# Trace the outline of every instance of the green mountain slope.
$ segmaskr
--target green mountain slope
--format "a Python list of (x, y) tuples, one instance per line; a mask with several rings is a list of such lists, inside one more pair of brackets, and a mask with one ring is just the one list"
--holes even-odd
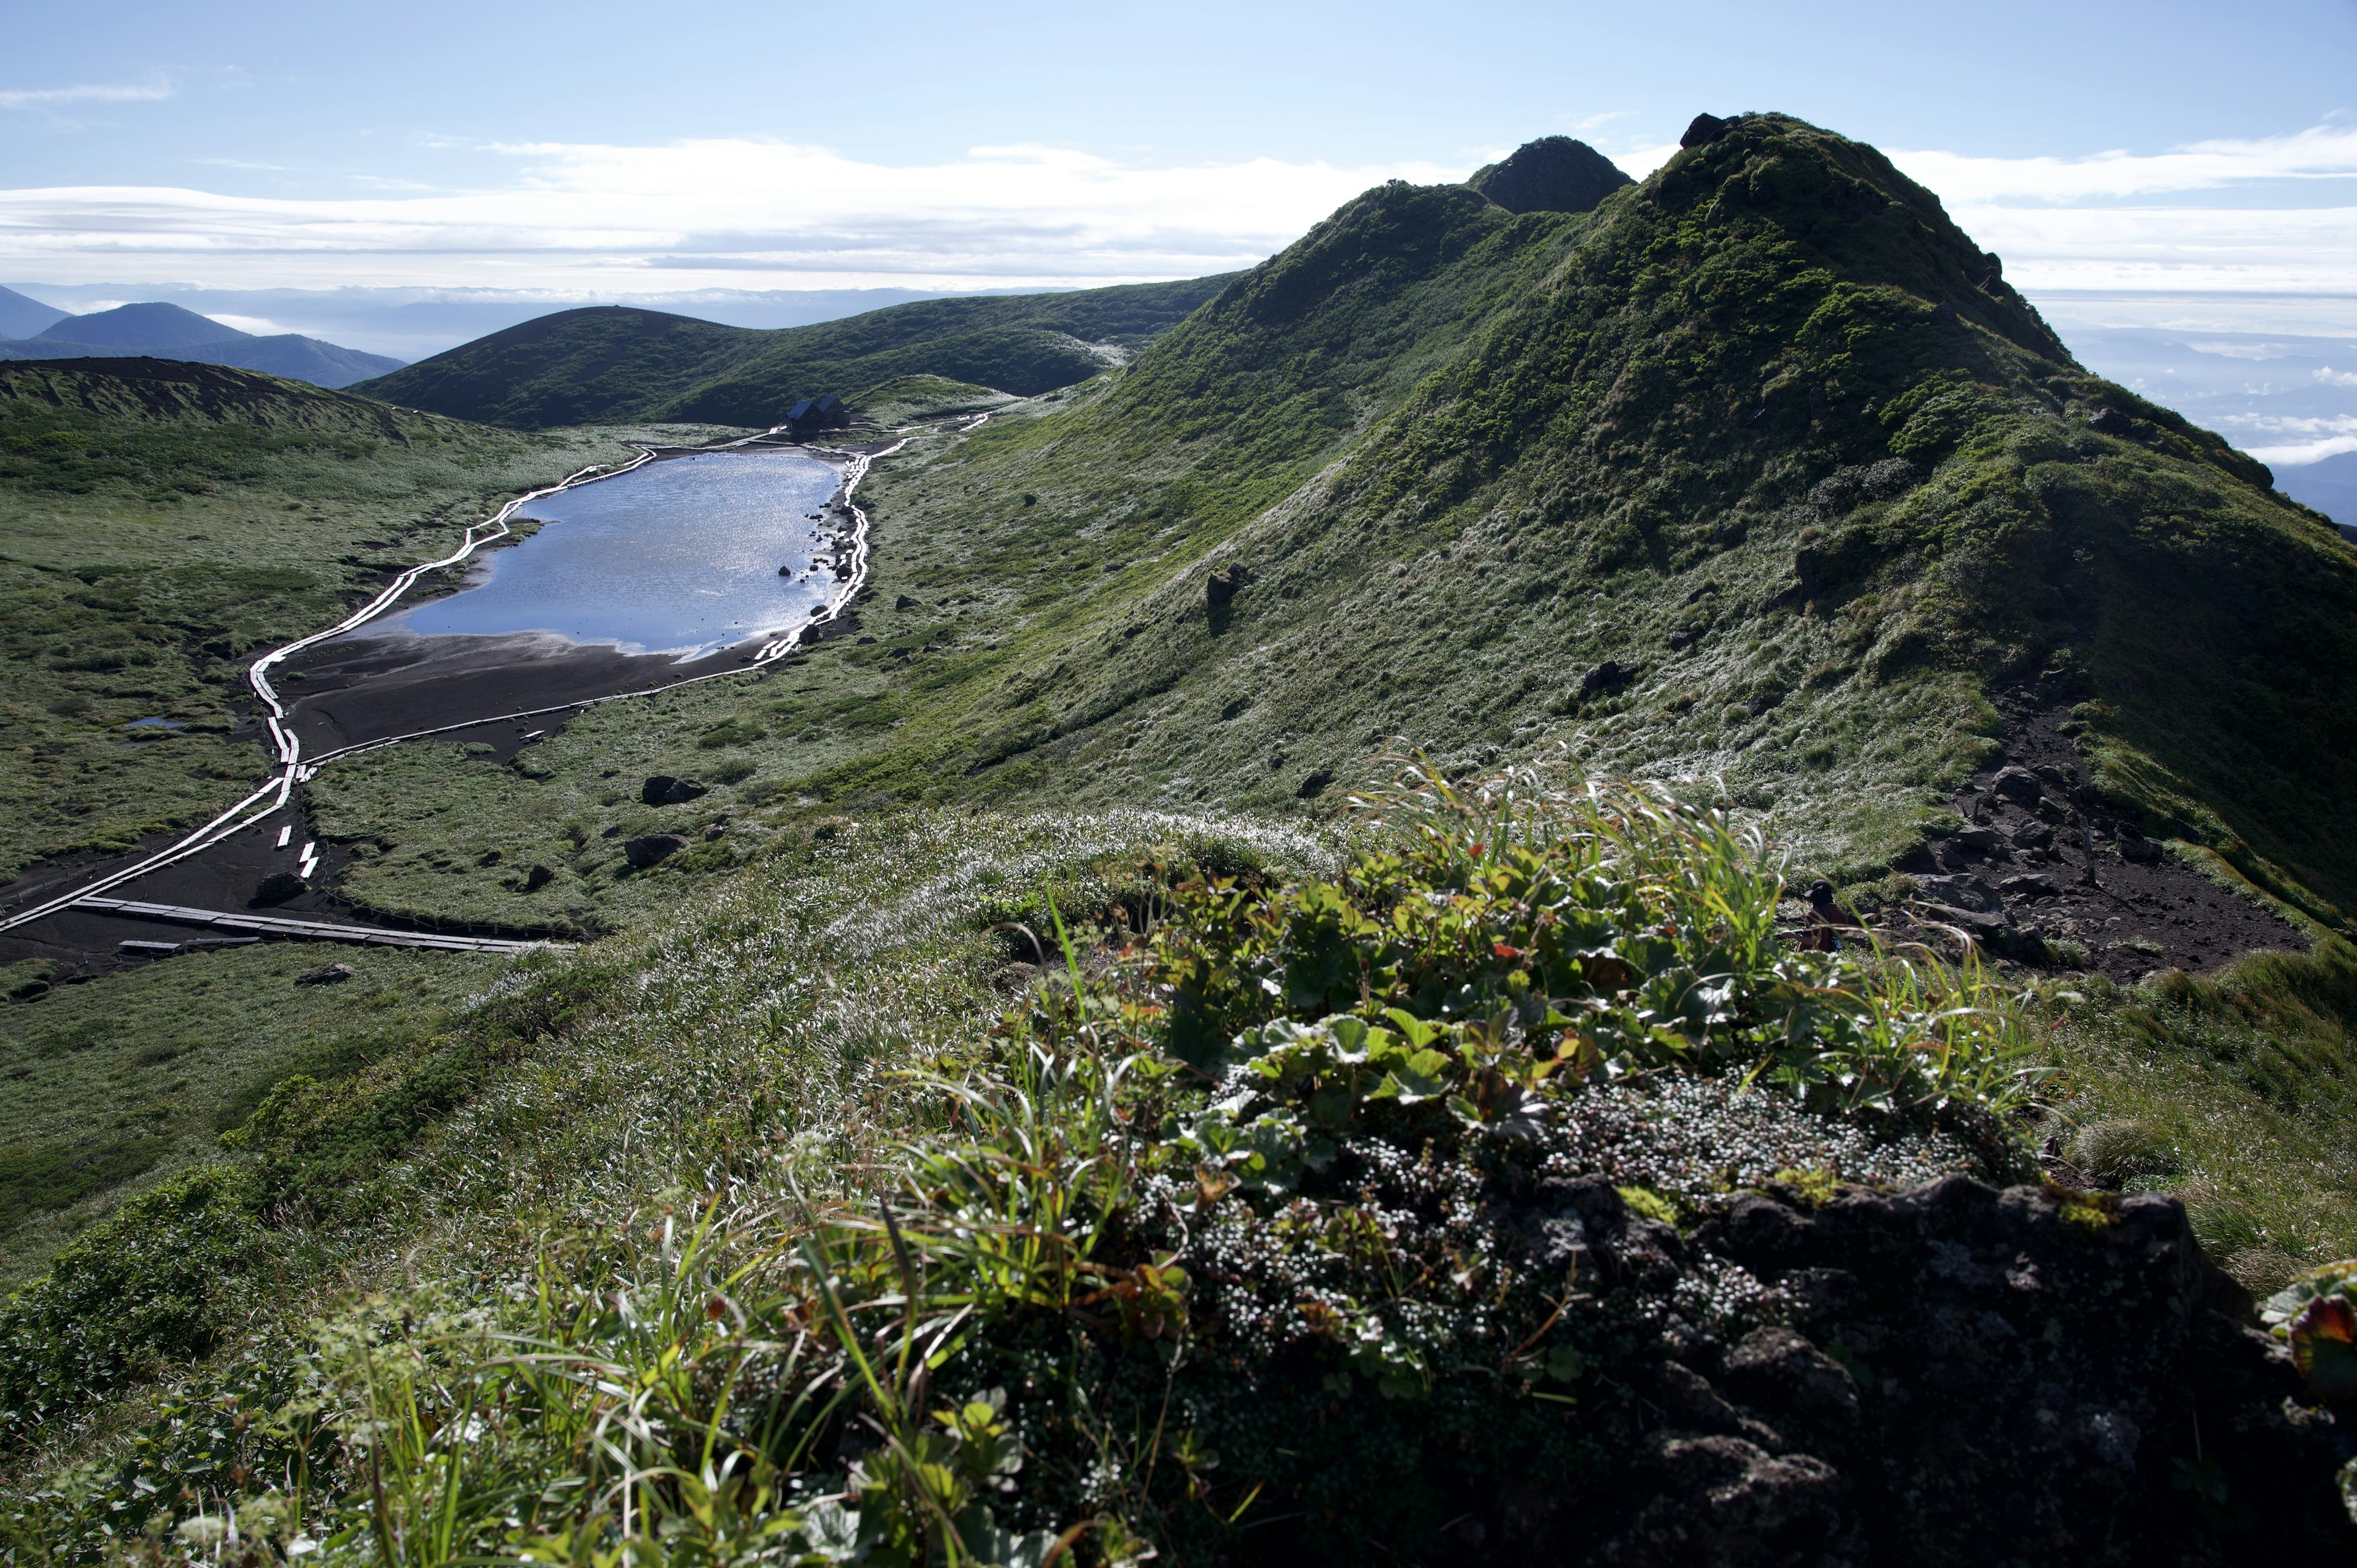
[(535, 428), (600, 419), (693, 419), (759, 426), (775, 424), (797, 398), (834, 390), (855, 401), (899, 377), (933, 376), (1028, 396), (1076, 383), (1119, 361), (1188, 314), (1224, 281), (1217, 278), (1049, 295), (921, 301), (809, 327), (767, 330), (728, 328), (655, 311), (608, 306), (562, 312), (507, 329), (364, 384), (360, 390), (393, 403), (492, 424)]
[[(1869, 149), (1781, 116), (1753, 116), (1587, 215), (1510, 215), (1459, 188), (1377, 189), (1233, 285), (1108, 388), (1035, 418), (1001, 419), (942, 456), (879, 473), (881, 594), (986, 600), (999, 626), (899, 680), (908, 720), (887, 746), (824, 771), (838, 789), (967, 789), (994, 774), (1083, 793), (1282, 801), (1315, 770), (1351, 771), (1393, 734), (1471, 761), (1566, 746), (1588, 767), (1723, 782), (1828, 870), (1867, 876), (1947, 822), (1943, 794), (1997, 739), (1988, 693), (2026, 683), (2077, 711), (2106, 789), (2318, 908), (2357, 907), (2357, 842), (2333, 804), (2357, 708), (2357, 553), (2218, 438), (2083, 372), (1932, 199)], [(1207, 575), (1233, 564), (1247, 577), (1226, 605), (1206, 603)]]

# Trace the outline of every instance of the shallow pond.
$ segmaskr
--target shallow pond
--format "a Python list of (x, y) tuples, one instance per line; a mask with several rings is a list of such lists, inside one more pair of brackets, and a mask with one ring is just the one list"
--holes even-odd
[(837, 585), (831, 572), (813, 565), (823, 543), (817, 514), (838, 487), (838, 470), (813, 458), (786, 453), (720, 453), (673, 458), (533, 501), (519, 515), (548, 525), (521, 543), (483, 553), (466, 588), (363, 627), (356, 636), (554, 632), (576, 642), (611, 644), (627, 652), (671, 653), (686, 660), (803, 623)]

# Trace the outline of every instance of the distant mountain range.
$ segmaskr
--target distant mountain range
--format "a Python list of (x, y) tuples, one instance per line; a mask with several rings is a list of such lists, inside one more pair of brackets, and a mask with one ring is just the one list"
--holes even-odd
[(169, 303), (136, 303), (87, 315), (72, 316), (9, 290), (0, 289), (0, 360), (153, 357), (242, 368), (337, 389), (399, 369), (402, 360), (366, 353), (296, 334), (261, 336), (246, 333)]

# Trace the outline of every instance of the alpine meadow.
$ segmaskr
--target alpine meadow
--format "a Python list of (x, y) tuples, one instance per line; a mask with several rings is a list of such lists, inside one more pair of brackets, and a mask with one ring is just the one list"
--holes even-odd
[[(0, 363), (0, 755), (13, 807), (0, 829), (0, 1223), (10, 1228), (0, 1329), (0, 1553), (9, 1564), (801, 1565), (1431, 1563), (1953, 1565), (2340, 1562), (2357, 1538), (2357, 546), (2219, 435), (2083, 368), (1987, 253), (1876, 148), (1777, 113), (1701, 117), (1645, 179), (1558, 135), (1448, 185), (1379, 184), (1255, 267), (1188, 282), (921, 301), (815, 326), (757, 330), (624, 306), (547, 315), (338, 392), (221, 365), (91, 357)], [(308, 645), (429, 563), (407, 598), (460, 592), (535, 548), (531, 493), (597, 472), (786, 447), (839, 468), (808, 577), (838, 591), (819, 613), (694, 661), (519, 643), (388, 731), (301, 742), (399, 672), (366, 624)]]

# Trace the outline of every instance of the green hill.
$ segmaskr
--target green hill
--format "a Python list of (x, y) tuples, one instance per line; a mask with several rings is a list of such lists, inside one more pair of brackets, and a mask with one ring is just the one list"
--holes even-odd
[(809, 327), (766, 330), (727, 328), (655, 311), (617, 306), (592, 307), (540, 317), (364, 383), (358, 390), (387, 401), (455, 416), (526, 429), (618, 419), (687, 419), (763, 427), (777, 423), (796, 398), (835, 390), (857, 403), (879, 385), (906, 376), (933, 376), (1028, 397), (1083, 381), (1141, 348), (1217, 290), (1221, 278), (1044, 295), (921, 301)]

